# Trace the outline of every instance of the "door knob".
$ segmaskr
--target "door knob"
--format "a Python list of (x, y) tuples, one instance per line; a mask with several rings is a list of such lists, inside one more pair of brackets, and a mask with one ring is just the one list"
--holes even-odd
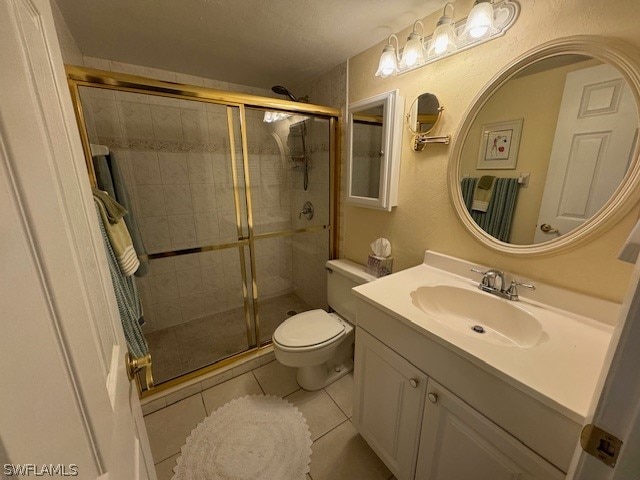
[(558, 229), (553, 227), (550, 225), (545, 223), (540, 226), (540, 230), (544, 233), (551, 234), (553, 233), (560, 234), (559, 230)]
[(151, 354), (147, 354), (141, 357), (133, 357), (128, 351), (125, 356), (125, 365), (128, 377), (131, 382), (135, 377), (135, 375), (143, 369), (145, 370), (145, 381), (147, 389), (153, 388), (154, 384), (152, 372), (152, 365)]
[(432, 393), (428, 393), (428, 398), (431, 403), (437, 403), (438, 399), (438, 395), (436, 393), (430, 392)]
[(409, 383), (413, 388), (417, 388), (419, 383), (418, 380), (414, 379), (410, 379), (409, 382)]

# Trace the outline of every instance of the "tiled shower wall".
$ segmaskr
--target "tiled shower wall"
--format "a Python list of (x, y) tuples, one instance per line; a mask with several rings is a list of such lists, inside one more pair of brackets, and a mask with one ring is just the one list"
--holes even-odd
[[(84, 103), (94, 121), (87, 122), (92, 142), (108, 145), (125, 167), (125, 179), (131, 193), (134, 213), (138, 218), (143, 239), (149, 252), (154, 253), (237, 240), (226, 110), (223, 106), (154, 96), (116, 92), (91, 88)], [(149, 275), (137, 279), (145, 311), (146, 331), (158, 330), (242, 305), (242, 289), (238, 248), (152, 260)], [(263, 111), (247, 109), (249, 166), (256, 232), (289, 229), (291, 224), (289, 185), (290, 174), (283, 164), (278, 146), (262, 119)], [(287, 293), (293, 290), (290, 241), (274, 237), (256, 250), (256, 265), (263, 274), (259, 280), (261, 298)], [(269, 91), (85, 57), (85, 64), (91, 67), (149, 76), (155, 78), (267, 96), (272, 95)], [(238, 173), (242, 179), (241, 154), (238, 150)]]
[[(309, 233), (295, 237), (293, 244), (293, 280), (295, 293), (316, 308), (327, 308), (326, 271), (324, 266), (329, 248), (329, 231), (321, 233)], [(316, 205), (325, 205), (329, 209), (329, 166), (326, 161), (329, 157), (329, 139), (326, 123), (312, 122), (309, 131), (312, 154), (309, 189), (304, 192), (300, 172), (294, 172), (292, 182), (292, 199), (296, 207), (292, 207), (294, 218), (294, 226), (297, 219), (296, 206), (301, 207), (307, 199)], [(347, 79), (347, 66), (346, 61), (315, 79), (295, 86), (294, 93), (299, 96), (308, 95), (311, 103), (330, 106), (341, 110), (341, 117), (346, 119)], [(341, 178), (340, 202), (344, 203), (344, 184), (346, 159), (345, 140), (345, 122), (343, 122), (340, 133), (342, 167), (339, 174)], [(339, 227), (339, 252), (344, 240), (343, 216), (340, 211), (334, 227)], [(328, 223), (329, 211), (319, 213), (326, 217)]]
[[(87, 122), (93, 142), (107, 145), (125, 166), (125, 179), (132, 194), (133, 207), (148, 251), (154, 253), (237, 240), (226, 110), (223, 106), (154, 96), (116, 92), (91, 88), (84, 103), (94, 121)], [(297, 115), (278, 123), (263, 123), (263, 111), (246, 109), (249, 167), (255, 233), (262, 233), (327, 224), (329, 219), (329, 121), (311, 119), (307, 120), (307, 148), (310, 156), (309, 189), (303, 190), (303, 172), (294, 170), (287, 147), (289, 125), (305, 119)], [(144, 306), (147, 332), (162, 329), (242, 305), (239, 250), (226, 250), (151, 260), (149, 276), (137, 278)], [(324, 264), (327, 258), (329, 231), (258, 240), (255, 251), (260, 300), (293, 292), (315, 308), (326, 308), (326, 279)], [(99, 59), (85, 57), (85, 66), (198, 85), (273, 97), (270, 91)], [(307, 199), (317, 208), (313, 222), (298, 218), (298, 213)], [(238, 172), (242, 177), (241, 151), (237, 146)], [(335, 83), (335, 72), (326, 78)], [(280, 137), (281, 150), (273, 134)]]

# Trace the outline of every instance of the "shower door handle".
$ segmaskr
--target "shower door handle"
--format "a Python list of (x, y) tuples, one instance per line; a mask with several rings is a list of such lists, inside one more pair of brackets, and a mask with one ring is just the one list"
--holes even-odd
[(145, 380), (146, 388), (150, 389), (154, 387), (154, 383), (153, 379), (151, 354), (147, 354), (142, 357), (133, 357), (128, 351), (125, 356), (125, 366), (129, 380), (132, 381), (137, 373), (144, 369), (145, 371)]

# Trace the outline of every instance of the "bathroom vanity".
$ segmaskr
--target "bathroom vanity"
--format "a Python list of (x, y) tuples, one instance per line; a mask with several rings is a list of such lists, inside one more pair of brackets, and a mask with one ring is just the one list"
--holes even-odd
[(426, 252), (423, 264), (356, 288), (357, 310), (354, 423), (359, 432), (399, 480), (472, 478), (476, 480), (511, 478), (550, 480), (564, 478), (580, 434), (604, 362), (612, 331), (610, 324), (617, 318), (620, 305), (545, 285), (536, 285), (536, 291), (521, 291), (519, 301), (511, 301), (480, 291), (477, 287), (481, 278), (470, 270), (478, 265), (432, 252)]

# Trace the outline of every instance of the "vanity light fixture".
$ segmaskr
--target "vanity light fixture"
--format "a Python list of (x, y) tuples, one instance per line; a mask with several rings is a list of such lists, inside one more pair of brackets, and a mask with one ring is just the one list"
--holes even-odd
[(391, 40), (395, 39), (397, 47), (399, 44), (397, 36), (392, 34), (389, 38), (387, 45), (384, 46), (383, 52), (380, 58), (378, 69), (376, 72), (375, 76), (379, 76), (386, 79), (389, 76), (398, 72), (398, 67), (397, 48), (391, 44)]
[(424, 33), (424, 25), (419, 19), (414, 23), (412, 32), (409, 36), (403, 50), (400, 66), (410, 68), (420, 63), (424, 62), (425, 55), (424, 54), (423, 37), (415, 30), (419, 24), (423, 33)]
[(465, 25), (464, 34), (469, 35), (473, 38), (481, 38), (490, 33), (493, 27), (493, 9), (490, 0), (476, 0), (472, 9), (468, 17)]
[[(396, 74), (401, 74), (423, 66), (501, 36), (516, 22), (520, 9), (520, 5), (517, 0), (475, 0), (474, 5), (467, 18), (455, 23), (453, 19), (453, 3), (447, 3), (432, 35), (424, 37), (416, 31), (418, 25), (424, 28), (420, 20), (416, 21), (404, 47), (400, 49), (397, 36), (391, 35), (381, 55), (378, 69), (374, 75), (384, 78)], [(396, 48), (391, 43), (392, 37), (396, 39)]]
[[(447, 3), (444, 8), (443, 15), (439, 20), (435, 29), (429, 49), (429, 52), (438, 56), (455, 51), (456, 49), (456, 41), (455, 24), (453, 18), (453, 12), (454, 8), (452, 3)], [(447, 15), (447, 8), (451, 8), (451, 15)]]

